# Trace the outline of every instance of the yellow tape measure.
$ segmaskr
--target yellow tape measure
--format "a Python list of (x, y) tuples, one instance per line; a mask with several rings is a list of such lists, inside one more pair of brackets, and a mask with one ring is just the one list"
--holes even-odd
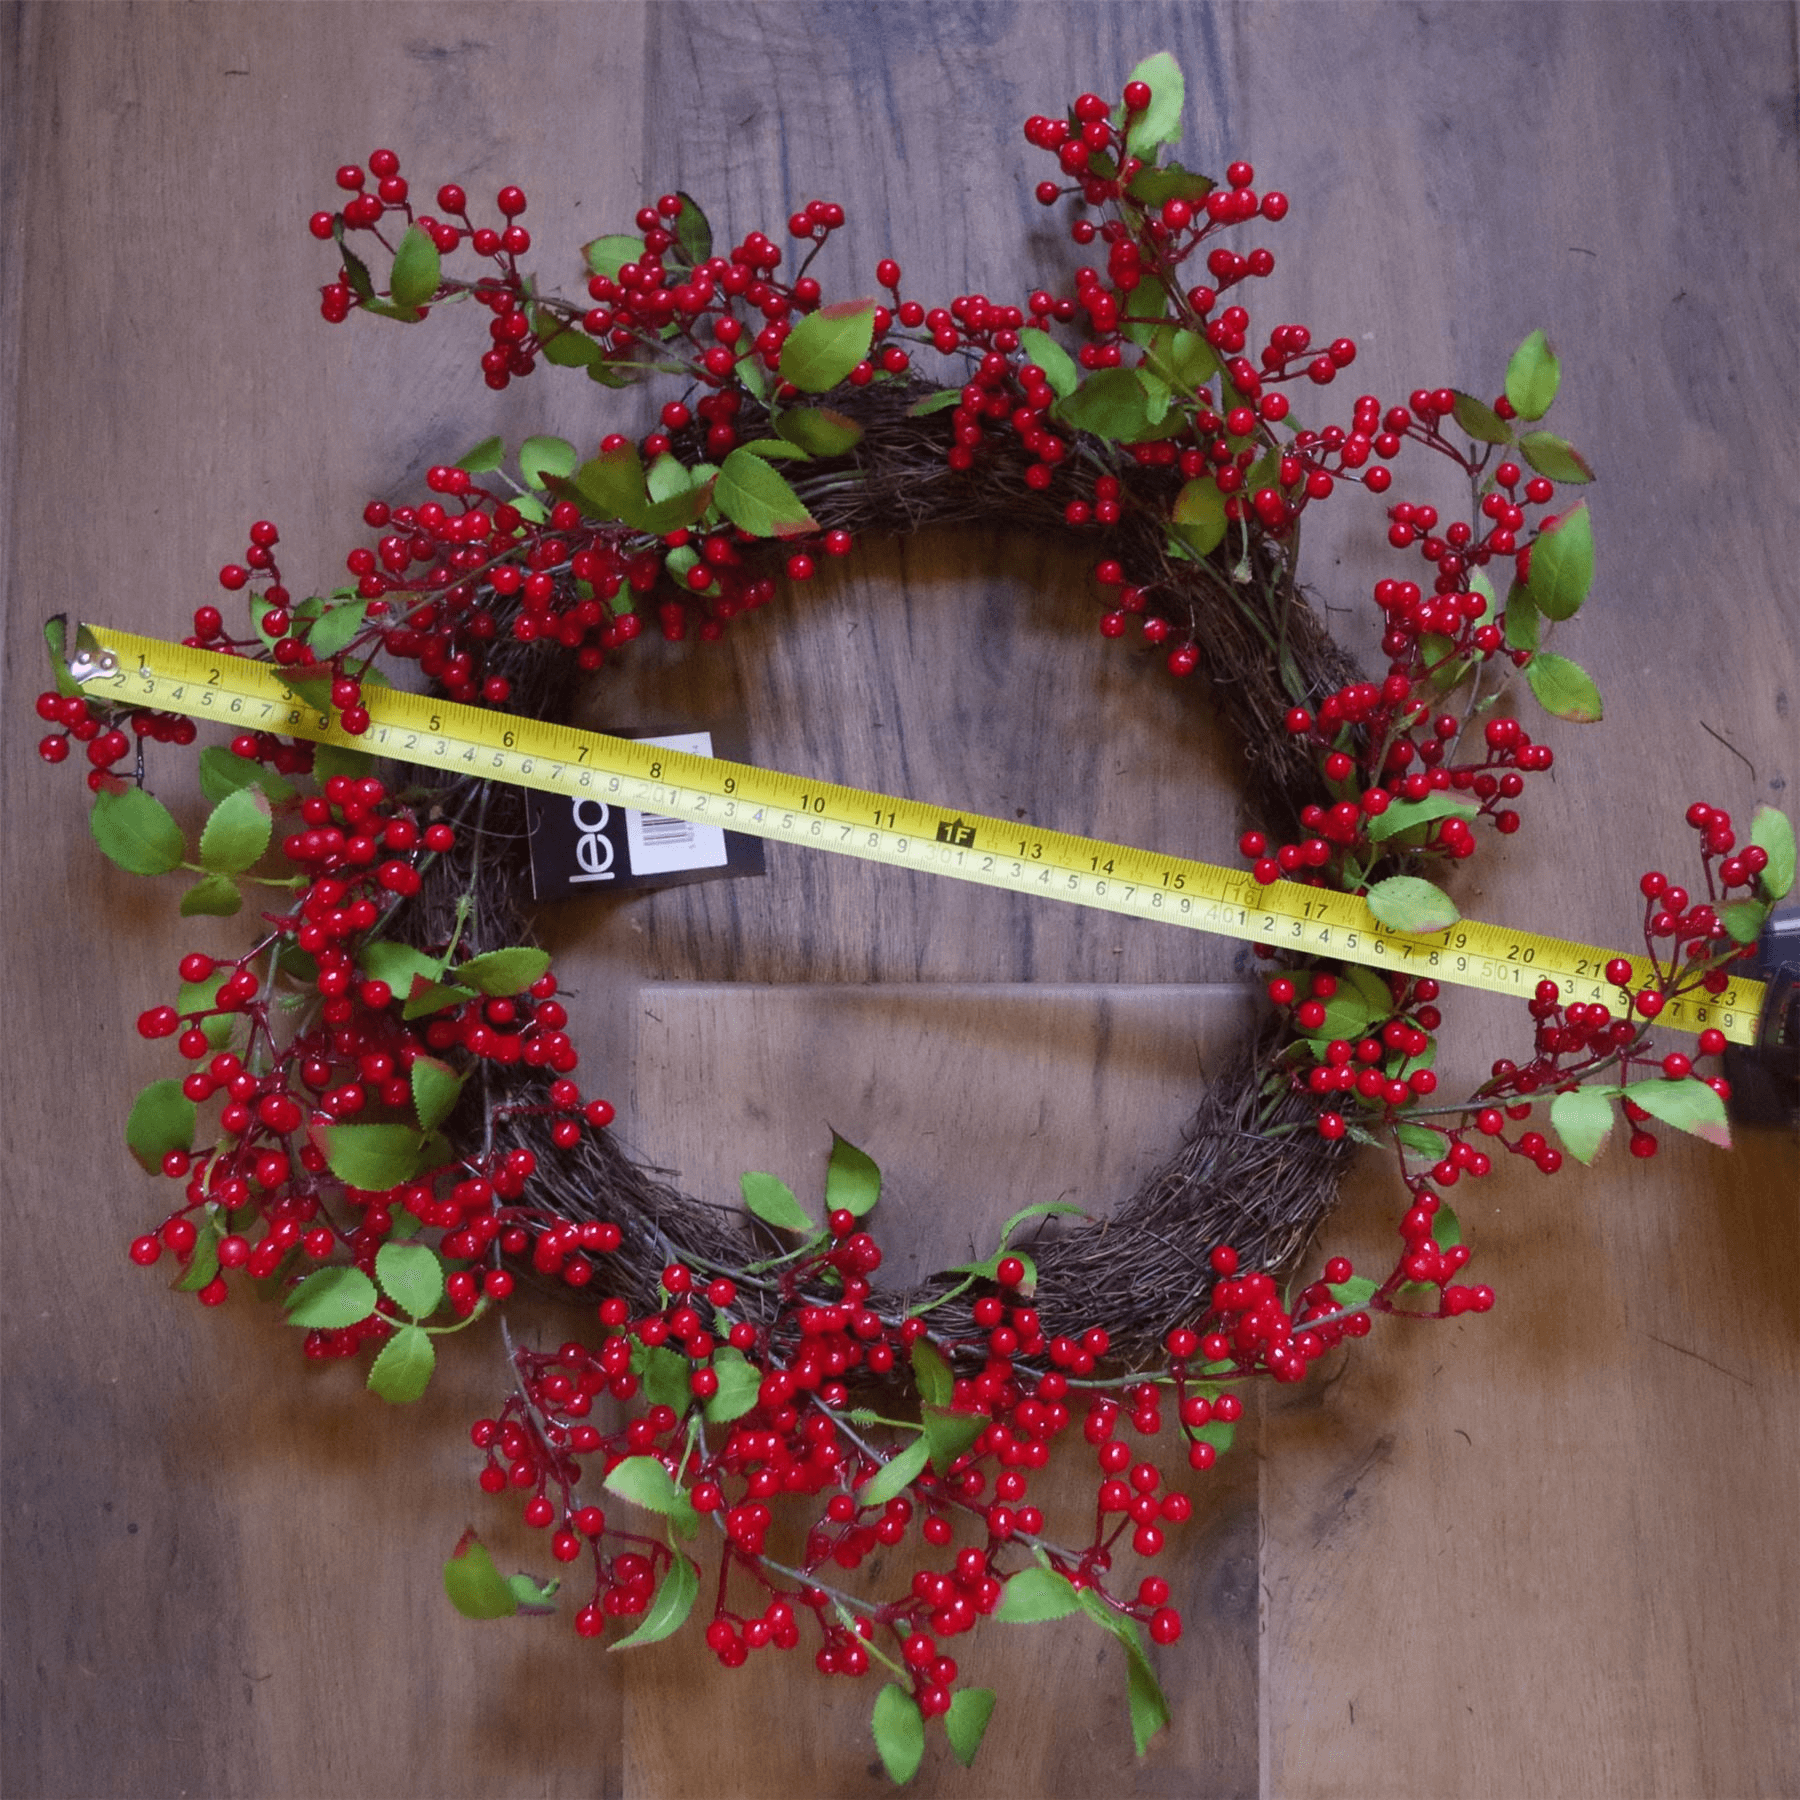
[[(75, 658), (74, 672), (83, 689), (128, 704), (365, 751), (387, 758), (682, 819), (903, 868), (1508, 995), (1529, 996), (1544, 978), (1557, 983), (1563, 1001), (1620, 1005), (1623, 996), (1603, 975), (1611, 950), (1469, 920), (1435, 933), (1402, 933), (1379, 924), (1361, 899), (1282, 880), (1264, 888), (1242, 871), (994, 818), (382, 688), (364, 688), (371, 727), (356, 738), (295, 696), (268, 664), (100, 627), (87, 628), (101, 655)], [(1657, 1021), (1691, 1033), (1715, 1026), (1733, 1043), (1754, 1044), (1766, 985), (1737, 978), (1720, 993), (1670, 1000)]]

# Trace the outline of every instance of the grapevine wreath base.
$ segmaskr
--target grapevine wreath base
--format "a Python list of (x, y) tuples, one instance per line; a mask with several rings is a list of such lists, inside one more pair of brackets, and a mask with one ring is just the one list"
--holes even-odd
[[(1763, 808), (1743, 845), (1721, 809), (1693, 803), (1701, 871), (1693, 893), (1654, 869), (1640, 879), (1646, 954), (1605, 964), (1606, 1002), (1536, 985), (1530, 1048), (1461, 1100), (1436, 1091), (1437, 983), (1263, 950), (1272, 1017), (1243, 1062), (1208, 1088), (1179, 1149), (1110, 1218), (1047, 1219), (1070, 1205), (1027, 1203), (991, 1255), (902, 1291), (883, 1284), (870, 1219), (880, 1172), (837, 1139), (821, 1225), (769, 1174), (744, 1176), (745, 1211), (684, 1195), (615, 1144), (608, 1103), (583, 1094), (549, 956), (529, 944), (523, 795), (252, 731), (199, 754), (210, 813), (195, 846), (144, 783), (159, 744), (195, 742), (192, 720), (131, 708), (129, 672), (83, 687), (55, 630), (57, 689), (39, 697), (49, 763), (84, 745), (100, 848), (135, 873), (194, 872), (183, 915), (253, 918), (249, 948), (183, 957), (179, 995), (140, 1017), (146, 1038), (173, 1038), (187, 1072), (146, 1088), (126, 1127), (132, 1153), (183, 1197), (130, 1252), (214, 1306), (246, 1279), (278, 1296), (315, 1360), (372, 1353), (368, 1385), (394, 1404), (424, 1391), (442, 1338), (502, 1305), (522, 1281), (578, 1300), (586, 1317), (554, 1351), (504, 1340), (510, 1391), (472, 1430), (486, 1492), (514, 1493), (578, 1588), (577, 1633), (640, 1646), (680, 1629), (702, 1595), (701, 1556), (717, 1555), (704, 1636), (725, 1667), (809, 1640), (823, 1674), (885, 1673), (872, 1715), (877, 1749), (896, 1780), (918, 1768), (931, 1718), (971, 1761), (996, 1697), (961, 1683), (951, 1645), (979, 1622), (1089, 1617), (1121, 1641), (1137, 1749), (1168, 1719), (1148, 1651), (1183, 1630), (1156, 1560), (1194, 1508), (1184, 1482), (1229, 1448), (1247, 1380), (1290, 1380), (1379, 1317), (1487, 1311), (1448, 1194), (1513, 1156), (1544, 1172), (1597, 1155), (1621, 1115), (1634, 1155), (1654, 1154), (1658, 1124), (1725, 1142), (1724, 1080), (1650, 1038), (1670, 998), (1720, 992), (1794, 876), (1793, 830)], [(876, 299), (828, 303), (809, 266), (845, 215), (815, 200), (788, 221), (806, 259), (792, 277), (762, 232), (721, 253), (696, 201), (669, 194), (587, 250), (585, 302), (548, 297), (524, 274), (526, 196), (503, 188), (497, 225), (476, 224), (454, 184), (418, 213), (391, 150), (337, 172), (343, 203), (310, 223), (340, 258), (320, 310), (418, 323), (456, 303), (488, 318), (481, 373), (497, 390), (552, 363), (610, 390), (662, 375), (680, 386), (642, 438), (527, 439), (510, 475), (496, 440), (430, 472), (421, 503), (370, 502), (348, 589), (297, 602), (283, 584), (268, 520), (219, 580), (251, 603), (244, 637), (202, 606), (191, 643), (270, 661), (293, 690), (361, 736), (379, 654), (415, 663), (439, 696), (564, 721), (590, 678), (653, 622), (667, 639), (711, 639), (860, 538), (956, 525), (1060, 535), (1094, 557), (1103, 632), (1222, 709), (1245, 750), (1251, 872), (1360, 894), (1391, 929), (1437, 931), (1458, 915), (1432, 874), (1519, 828), (1521, 795), (1554, 758), (1501, 703), (1520, 685), (1555, 718), (1598, 719), (1594, 683), (1547, 642), (1585, 600), (1594, 570), (1581, 455), (1542, 425), (1561, 375), (1542, 333), (1518, 347), (1492, 403), (1440, 386), (1329, 409), (1356, 345), (1281, 323), (1253, 342), (1245, 294), (1276, 258), (1232, 239), (1289, 211), (1241, 162), (1218, 184), (1174, 161), (1183, 80), (1166, 54), (1140, 65), (1115, 104), (1088, 93), (1025, 131), (1058, 171), (1037, 189), (1093, 258), (1066, 293), (925, 307), (884, 259)], [(1301, 516), (1345, 487), (1389, 496), (1401, 452), (1431, 453), (1456, 499), (1388, 498), (1388, 544), (1411, 568), (1375, 584), (1387, 669), (1364, 677), (1334, 642), (1298, 578)], [(1374, 1280), (1339, 1255), (1302, 1267), (1352, 1143), (1389, 1149), (1405, 1196), (1394, 1266)], [(477, 1618), (545, 1609), (557, 1584), (501, 1575), (472, 1534), (444, 1567), (451, 1600)], [(1098, 1474), (1091, 1518), (1060, 1532), (1030, 1493), (1054, 1441), (1077, 1422)], [(923, 1560), (897, 1595), (869, 1596), (852, 1575), (878, 1550), (912, 1541)], [(956, 384), (932, 385), (913, 366), (926, 353), (950, 360)], [(790, 1554), (775, 1512), (806, 1520)]]

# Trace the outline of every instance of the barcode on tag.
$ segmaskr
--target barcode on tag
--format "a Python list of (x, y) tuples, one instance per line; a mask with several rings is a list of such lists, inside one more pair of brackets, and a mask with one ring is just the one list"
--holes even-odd
[[(728, 859), (724, 832), (719, 827), (695, 823), (668, 816), (626, 811), (625, 820), (631, 871), (638, 876), (726, 866)], [(711, 755), (711, 734), (705, 732), (644, 739), (665, 748), (701, 755)]]

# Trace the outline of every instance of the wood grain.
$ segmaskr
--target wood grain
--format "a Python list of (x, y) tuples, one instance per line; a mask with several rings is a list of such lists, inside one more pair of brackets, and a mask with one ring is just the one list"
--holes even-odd
[[(0, 263), (5, 933), (5, 1675), (0, 1788), (23, 1797), (872, 1793), (866, 1691), (773, 1665), (726, 1676), (692, 1648), (591, 1654), (560, 1625), (474, 1628), (445, 1616), (436, 1565), (468, 1522), (522, 1567), (539, 1549), (475, 1491), (463, 1429), (494, 1398), (493, 1362), (471, 1349), (412, 1412), (377, 1409), (347, 1367), (303, 1371), (280, 1325), (247, 1303), (206, 1315), (124, 1262), (155, 1201), (118, 1142), (129, 1098), (167, 1062), (131, 1030), (196, 934), (92, 850), (70, 778), (33, 758), (41, 617), (65, 606), (148, 633), (177, 634), (253, 517), (276, 517), (297, 580), (329, 583), (367, 496), (414, 490), (425, 467), (488, 434), (606, 429), (577, 385), (534, 378), (496, 399), (471, 378), (478, 334), (462, 319), (407, 333), (319, 324), (309, 297), (327, 271), (303, 227), (338, 162), (391, 142), (418, 185), (523, 183), (544, 274), (573, 281), (571, 248), (672, 186), (701, 194), (720, 230), (771, 229), (818, 192), (851, 209), (829, 276), (852, 293), (890, 251), (923, 297), (1065, 279), (1073, 257), (1039, 208), (1018, 122), (1168, 46), (1188, 71), (1190, 163), (1247, 155), (1295, 200), (1264, 315), (1358, 338), (1357, 389), (1392, 395), (1425, 378), (1488, 391), (1523, 333), (1546, 326), (1568, 370), (1558, 420), (1596, 461), (1602, 587), (1568, 637), (1609, 700), (1603, 730), (1546, 732), (1560, 760), (1515, 848), (1458, 891), (1468, 912), (1623, 944), (1639, 864), (1680, 861), (1686, 800), (1793, 803), (1800, 617), (1791, 565), (1800, 203), (1793, 5), (1034, 4), (74, 5), (14, 1), (0, 12), (6, 255)], [(1751, 1133), (1731, 1159), (1681, 1145), (1546, 1180), (1509, 1170), (1459, 1201), (1502, 1302), (1490, 1319), (1382, 1334), (1263, 1420), (1258, 1447), (1221, 1465), (1185, 1556), (1190, 1634), (1165, 1665), (1178, 1726), (1132, 1766), (1112, 1664), (1073, 1634), (975, 1645), (1012, 1697), (972, 1773), (934, 1748), (920, 1787), (953, 1794), (1753, 1796), (1800, 1793), (1793, 1539), (1800, 1248), (1793, 1138)], [(906, 1196), (900, 1255), (942, 1256), (1044, 1186), (1123, 1193), (1228, 1035), (1236, 948), (777, 850), (766, 879), (553, 912), (544, 927), (572, 979), (586, 1074), (645, 1151), (724, 1191), (746, 1161), (815, 1181), (828, 1126), (866, 1134)], [(699, 659), (650, 655), (591, 706), (609, 724), (718, 719), (746, 731), (756, 759), (1206, 856), (1239, 828), (1235, 758), (1198, 696), (1095, 637), (1086, 571), (1049, 545), (949, 533), (863, 551)], [(1363, 647), (1384, 521), (1349, 502), (1308, 523), (1313, 579)], [(1384, 1255), (1392, 1196), (1379, 1168), (1359, 1169), (1332, 1244)], [(1519, 1041), (1501, 1004), (1457, 999), (1454, 1025), (1471, 1069)], [(172, 766), (158, 790), (192, 812)]]

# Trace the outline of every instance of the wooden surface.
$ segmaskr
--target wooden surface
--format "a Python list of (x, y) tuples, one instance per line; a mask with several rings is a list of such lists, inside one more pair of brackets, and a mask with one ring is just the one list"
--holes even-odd
[[(120, 1143), (130, 1096), (169, 1063), (131, 1029), (198, 935), (91, 848), (73, 773), (35, 762), (40, 619), (58, 608), (175, 635), (255, 516), (277, 518), (295, 578), (328, 585), (369, 495), (414, 491), (423, 468), (488, 433), (607, 428), (581, 384), (533, 378), (495, 402), (475, 381), (469, 320), (422, 334), (321, 324), (312, 297), (329, 261), (303, 230), (337, 163), (392, 143), (417, 186), (524, 184), (542, 272), (573, 282), (573, 246), (681, 186), (738, 236), (823, 193), (852, 212), (826, 278), (853, 294), (890, 250), (921, 295), (1011, 290), (1071, 263), (1036, 207), (1019, 122), (1169, 46), (1189, 75), (1188, 161), (1245, 155), (1295, 199), (1265, 313), (1358, 337), (1357, 390), (1431, 379), (1492, 391), (1511, 345), (1543, 325), (1566, 358), (1559, 421), (1599, 465), (1600, 590), (1572, 634), (1610, 702), (1604, 729), (1552, 731), (1561, 761), (1518, 842), (1463, 890), (1467, 911), (1623, 943), (1637, 869), (1686, 855), (1685, 802), (1794, 802), (1800, 634), (1792, 555), (1800, 177), (1794, 6), (664, 4), (645, 6), (9, 5), (3, 20), (5, 757), (4, 1792), (24, 1800), (125, 1796), (826, 1795), (875, 1792), (866, 1690), (773, 1662), (729, 1676), (690, 1645), (610, 1658), (554, 1623), (474, 1627), (448, 1614), (436, 1567), (466, 1522), (525, 1554), (478, 1492), (463, 1427), (495, 1394), (497, 1358), (470, 1343), (413, 1411), (383, 1410), (346, 1367), (306, 1370), (279, 1324), (245, 1301), (210, 1316), (124, 1259), (156, 1202)], [(934, 1737), (918, 1787), (951, 1795), (1770, 1795), (1800, 1792), (1796, 1691), (1797, 1249), (1794, 1138), (1751, 1132), (1732, 1158), (1674, 1143), (1654, 1162), (1491, 1181), (1468, 1213), (1495, 1314), (1378, 1338), (1266, 1414), (1212, 1480), (1179, 1568), (1190, 1633), (1164, 1664), (1178, 1725), (1132, 1765), (1118, 1668), (1076, 1633), (975, 1644), (1006, 1690), (982, 1761), (965, 1774)], [(1024, 1198), (1123, 1194), (1243, 1019), (1235, 948), (773, 851), (768, 880), (557, 912), (545, 927), (577, 986), (585, 1074), (620, 1104), (622, 1132), (708, 1193), (755, 1165), (816, 1185), (831, 1125), (866, 1140), (889, 1167), (904, 1254), (947, 1261)], [(596, 694), (595, 715), (736, 720), (762, 761), (1221, 856), (1238, 826), (1234, 753), (1189, 694), (1097, 639), (1083, 570), (1031, 543), (946, 537), (878, 547), (685, 666), (646, 656), (636, 691)], [(1314, 582), (1366, 613), (1379, 510), (1348, 500), (1308, 535)], [(1355, 1177), (1331, 1242), (1382, 1255), (1394, 1206), (1381, 1169)], [(1470, 1069), (1517, 1041), (1506, 1009), (1458, 997), (1451, 1018)]]

